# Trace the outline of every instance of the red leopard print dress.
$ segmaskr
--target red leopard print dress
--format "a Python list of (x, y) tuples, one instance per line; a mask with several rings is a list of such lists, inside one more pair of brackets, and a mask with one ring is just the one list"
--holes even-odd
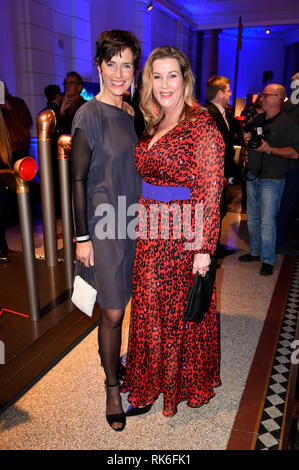
[[(187, 203), (192, 206), (192, 230), (195, 226), (195, 205), (202, 203), (203, 217), (201, 246), (194, 250), (186, 249), (186, 242), (191, 236), (178, 238), (172, 230), (174, 219), (171, 211), (168, 219), (163, 216), (159, 217), (159, 237), (150, 228), (150, 221), (161, 203), (141, 197), (139, 203), (146, 208), (147, 219), (139, 214), (139, 233), (137, 241), (130, 326), (125, 378), (122, 387), (122, 392), (129, 392), (128, 401), (135, 407), (141, 407), (153, 402), (163, 393), (163, 415), (172, 417), (177, 411), (177, 405), (185, 399), (189, 407), (197, 408), (214, 396), (214, 387), (220, 385), (219, 367), (220, 357), (216, 311), (215, 286), (211, 306), (201, 324), (186, 321), (183, 316), (189, 294), (194, 278), (192, 271), (194, 253), (214, 253), (219, 235), (219, 206), (222, 189), (224, 142), (211, 116), (204, 110), (198, 110), (195, 121), (180, 123), (162, 137), (148, 150), (148, 146), (153, 136), (144, 133), (136, 150), (136, 162), (137, 170), (145, 181), (153, 185), (170, 186), (184, 186), (190, 189), (190, 200), (172, 201), (164, 204), (168, 206), (175, 203), (183, 210), (183, 205)], [(167, 235), (169, 221), (169, 237)]]

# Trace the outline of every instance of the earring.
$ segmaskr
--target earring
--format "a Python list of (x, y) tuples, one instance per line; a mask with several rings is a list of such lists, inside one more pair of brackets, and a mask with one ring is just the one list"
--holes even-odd
[(134, 76), (131, 83), (131, 100), (132, 100), (135, 90)]
[(102, 97), (103, 94), (103, 81), (102, 74), (100, 71), (99, 73), (100, 89), (100, 93)]

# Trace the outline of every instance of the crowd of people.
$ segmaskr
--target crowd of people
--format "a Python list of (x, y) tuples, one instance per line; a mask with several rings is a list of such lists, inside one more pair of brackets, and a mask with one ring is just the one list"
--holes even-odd
[[(163, 396), (163, 415), (169, 417), (175, 415), (179, 402), (186, 401), (189, 407), (196, 408), (208, 402), (220, 384), (220, 358), (215, 286), (208, 310), (200, 323), (186, 321), (184, 313), (196, 273), (203, 277), (208, 273), (212, 255), (225, 256), (233, 252), (220, 244), (221, 224), (227, 210), (227, 189), (236, 174), (235, 152), (234, 145), (243, 144), (248, 150), (248, 171), (246, 175), (248, 225), (250, 240), (250, 252), (239, 257), (240, 262), (261, 261), (260, 275), (273, 274), (276, 252), (289, 252), (287, 233), (290, 216), (298, 196), (298, 176), (299, 138), (298, 107), (286, 102), (286, 90), (281, 84), (269, 83), (260, 94), (255, 106), (255, 113), (250, 112), (250, 126), (243, 130), (231, 113), (229, 102), (231, 92), (229, 78), (213, 75), (207, 82), (205, 107), (200, 105), (193, 94), (194, 78), (188, 58), (178, 48), (165, 46), (153, 50), (146, 61), (142, 75), (142, 85), (134, 102), (127, 100), (128, 89), (132, 93), (141, 50), (138, 39), (129, 31), (111, 30), (100, 34), (96, 44), (96, 63), (99, 75), (100, 92), (87, 103), (81, 96), (83, 81), (77, 72), (69, 72), (64, 80), (65, 93), (56, 85), (46, 86), (47, 107), (55, 112), (57, 123), (56, 134), (72, 134), (71, 170), (76, 242), (76, 270), (89, 281), (91, 270), (101, 311), (98, 332), (98, 348), (106, 379), (106, 419), (112, 430), (123, 431), (128, 417), (147, 413), (162, 392)], [(124, 311), (132, 298), (127, 357), (125, 367), (120, 360), (121, 333)], [(121, 395), (128, 392), (129, 409), (123, 411)], [(12, 98), (8, 97), (4, 115), (7, 125)], [(138, 129), (136, 123), (136, 111), (142, 114)], [(31, 126), (29, 115), (23, 126)], [(28, 133), (23, 143), (28, 149)], [(11, 160), (1, 157), (7, 165)], [(13, 146), (13, 156), (19, 150)]]

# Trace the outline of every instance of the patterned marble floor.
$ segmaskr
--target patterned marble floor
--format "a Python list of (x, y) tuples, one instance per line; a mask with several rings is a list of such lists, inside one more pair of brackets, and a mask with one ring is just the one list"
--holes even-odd
[[(227, 446), (243, 392), (279, 273), (283, 257), (278, 256), (273, 276), (266, 278), (259, 276), (259, 263), (251, 263), (247, 266), (238, 262), (238, 256), (248, 251), (248, 235), (246, 225), (246, 215), (230, 211), (224, 220), (222, 242), (236, 249), (236, 253), (223, 259), (217, 273), (217, 307), (220, 317), (221, 357), (221, 372), (222, 386), (217, 389), (215, 397), (206, 405), (198, 409), (190, 409), (182, 402), (175, 417), (165, 418), (162, 414), (162, 396), (158, 399), (148, 414), (129, 419), (124, 433), (116, 433), (109, 428), (105, 419), (105, 405), (104, 376), (97, 352), (97, 334), (95, 329), (77, 345), (26, 393), (0, 415), (0, 446), (1, 450), (24, 449), (61, 450), (65, 449), (124, 450), (225, 450)], [(263, 417), (256, 448), (269, 448), (276, 443), (275, 427), (280, 425), (273, 414)], [(275, 363), (274, 375), (277, 381), (270, 384), (269, 407), (273, 406), (271, 395), (279, 396), (283, 382), (281, 369)], [(123, 332), (122, 353), (126, 352), (129, 318), (129, 305), (125, 317)], [(278, 353), (285, 357), (283, 349), (287, 346), (283, 338)], [(125, 394), (122, 401), (125, 409), (128, 405)]]

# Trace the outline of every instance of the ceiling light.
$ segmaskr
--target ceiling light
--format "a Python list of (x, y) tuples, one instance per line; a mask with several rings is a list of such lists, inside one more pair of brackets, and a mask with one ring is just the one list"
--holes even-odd
[(150, 11), (152, 10), (153, 6), (153, 1), (150, 1), (147, 6), (147, 10)]

